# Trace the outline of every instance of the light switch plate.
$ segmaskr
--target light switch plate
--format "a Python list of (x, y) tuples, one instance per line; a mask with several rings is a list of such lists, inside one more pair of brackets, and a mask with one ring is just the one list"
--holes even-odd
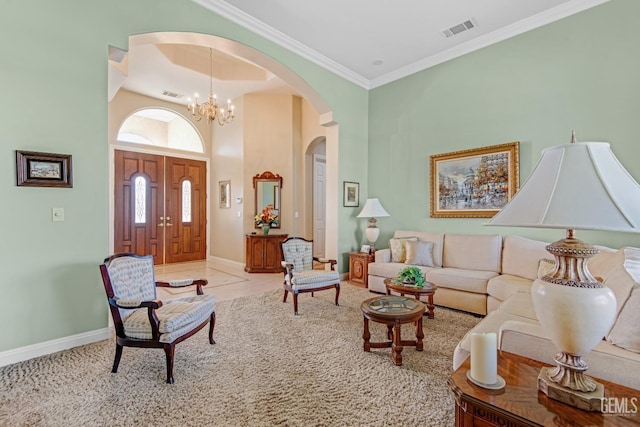
[(52, 221), (57, 222), (64, 221), (64, 208), (52, 208)]

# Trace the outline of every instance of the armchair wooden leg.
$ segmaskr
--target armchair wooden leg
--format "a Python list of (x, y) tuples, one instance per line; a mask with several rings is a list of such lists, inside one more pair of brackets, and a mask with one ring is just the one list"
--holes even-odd
[(112, 369), (112, 373), (116, 373), (119, 365), (123, 350), (123, 346), (118, 344), (116, 346), (116, 351), (113, 365)]
[(169, 345), (165, 345), (164, 348), (166, 357), (167, 377), (167, 384), (174, 384), (173, 371), (174, 349), (175, 348), (173, 344)]
[(213, 337), (214, 335), (214, 329), (215, 325), (216, 315), (215, 311), (213, 312), (212, 313), (210, 318), (209, 335), (209, 340), (210, 344), (215, 344), (215, 341)]
[(284, 292), (283, 303), (286, 303), (287, 298), (288, 294), (288, 292), (285, 288)]
[(296, 292), (293, 293), (294, 309), (294, 314), (297, 315), (298, 315), (298, 293)]
[(339, 301), (338, 303), (340, 291), (340, 285), (338, 284), (335, 285), (336, 290), (335, 303), (336, 306), (339, 306)]

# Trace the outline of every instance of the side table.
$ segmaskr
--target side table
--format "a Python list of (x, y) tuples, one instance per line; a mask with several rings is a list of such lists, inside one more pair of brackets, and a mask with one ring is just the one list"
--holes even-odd
[[(402, 365), (402, 351), (404, 346), (414, 346), (417, 351), (422, 351), (424, 337), (422, 319), (425, 309), (424, 304), (417, 300), (404, 297), (392, 296), (378, 296), (366, 300), (360, 304), (364, 319), (363, 346), (364, 351), (369, 352), (371, 348), (386, 348), (391, 347), (392, 351), (391, 356), (394, 364), (398, 366)], [(370, 342), (369, 320), (387, 325), (387, 335), (388, 341), (382, 342)], [(401, 324), (414, 323), (416, 331), (416, 340), (401, 340)]]
[(413, 295), (417, 301), (423, 295), (427, 297), (427, 301), (425, 304), (427, 307), (425, 314), (429, 319), (434, 319), (434, 311), (435, 307), (433, 297), (437, 289), (437, 286), (429, 282), (425, 282), (423, 288), (404, 285), (393, 278), (386, 278), (384, 281), (387, 295), (391, 295), (391, 291), (399, 292), (402, 297), (406, 294)]
[(456, 402), (455, 412), (456, 420), (456, 427), (479, 426), (640, 426), (640, 415), (638, 411), (640, 392), (629, 388), (602, 380), (597, 380), (604, 385), (606, 405), (603, 405), (605, 412), (616, 408), (625, 408), (628, 413), (605, 413), (584, 411), (549, 398), (537, 389), (537, 378), (541, 368), (549, 365), (501, 350), (498, 354), (498, 374), (506, 380), (506, 387), (501, 390), (488, 390), (475, 385), (468, 381), (466, 375), (470, 367), (469, 359), (449, 377), (448, 384), (454, 394)]
[(375, 254), (371, 254), (364, 252), (351, 252), (349, 255), (349, 281), (355, 283), (359, 284), (368, 289), (368, 264), (375, 260)]

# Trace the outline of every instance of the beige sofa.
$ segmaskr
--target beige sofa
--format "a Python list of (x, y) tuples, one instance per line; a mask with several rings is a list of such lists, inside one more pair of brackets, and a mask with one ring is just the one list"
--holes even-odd
[[(489, 313), (458, 343), (453, 356), (453, 368), (457, 369), (469, 356), (471, 332), (497, 332), (500, 349), (552, 364), (552, 357), (557, 351), (537, 319), (531, 300), (530, 289), (532, 282), (544, 272), (538, 271), (552, 266), (550, 254), (544, 249), (546, 243), (513, 236), (478, 236), (402, 231), (397, 231), (393, 238), (400, 239), (415, 237), (424, 242), (432, 241), (432, 266), (419, 266), (426, 274), (427, 279), (438, 286), (435, 298), (435, 304), (481, 314)], [(617, 319), (607, 336), (585, 357), (590, 375), (640, 390), (640, 248), (613, 249), (599, 246), (600, 253), (589, 261), (589, 270), (613, 291), (617, 301)], [(391, 249), (376, 251), (376, 261), (369, 265), (369, 290), (376, 292), (385, 292), (384, 278), (395, 276), (407, 263), (391, 262)]]
[[(536, 276), (539, 259), (551, 256), (545, 249), (547, 243), (531, 240), (516, 236), (451, 234), (398, 230), (390, 242), (390, 248), (376, 251), (374, 262), (368, 265), (368, 286), (370, 291), (383, 293), (387, 291), (384, 284), (385, 278), (395, 277), (402, 268), (406, 267), (407, 263), (402, 257), (394, 256), (394, 240), (403, 242), (405, 246), (409, 242), (432, 242), (432, 261), (417, 265), (425, 274), (428, 281), (439, 287), (434, 297), (434, 304), (483, 315), (494, 310), (511, 295), (517, 292), (527, 292)], [(411, 247), (416, 243), (409, 243)]]

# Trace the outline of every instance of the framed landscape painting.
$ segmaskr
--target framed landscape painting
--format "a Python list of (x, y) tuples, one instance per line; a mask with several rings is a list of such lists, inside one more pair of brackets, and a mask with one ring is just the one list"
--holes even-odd
[(17, 186), (47, 187), (53, 187), (72, 188), (71, 155), (24, 151), (16, 150), (16, 158)]
[(219, 208), (230, 208), (230, 180), (224, 181), (219, 181)]
[(519, 142), (512, 142), (503, 144), (435, 155), (430, 155), (430, 216), (437, 218), (491, 218), (511, 199), (518, 189), (519, 185)]

